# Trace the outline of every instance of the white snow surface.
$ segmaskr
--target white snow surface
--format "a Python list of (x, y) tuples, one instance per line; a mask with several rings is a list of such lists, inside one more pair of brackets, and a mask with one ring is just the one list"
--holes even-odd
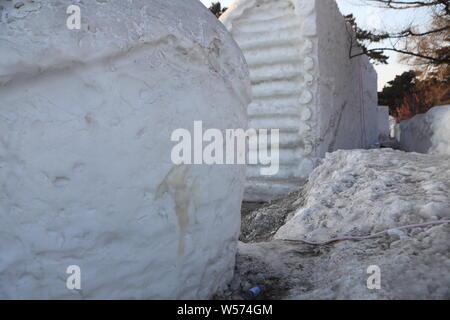
[(429, 153), (450, 155), (450, 105), (433, 107), (425, 114), (416, 115), (414, 118), (400, 122), (400, 143), (402, 148), (406, 151), (411, 151), (423, 153)]
[[(288, 216), (286, 225), (279, 230), (274, 238), (256, 239), (246, 238), (252, 242), (239, 244), (235, 277), (225, 293), (235, 299), (241, 299), (243, 292), (257, 285), (263, 287), (261, 299), (350, 299), (354, 300), (397, 299), (450, 299), (450, 194), (450, 157), (442, 155), (432, 155), (395, 151), (391, 149), (340, 151), (327, 155), (322, 164), (312, 173), (309, 183), (297, 193), (278, 201), (273, 209), (293, 210), (292, 216)], [(357, 241), (340, 241), (325, 245), (313, 245), (300, 241), (284, 241), (280, 239), (308, 239), (314, 241), (324, 241), (344, 235), (363, 236), (391, 229), (379, 237)], [(373, 289), (367, 286), (372, 274), (368, 269), (371, 265), (379, 267), (381, 280), (380, 289)], [(265, 209), (254, 215), (254, 224), (260, 231), (263, 221), (258, 216), (269, 210)], [(400, 226), (422, 223), (421, 227), (399, 230)], [(431, 224), (423, 225), (433, 220), (444, 220)]]
[(389, 107), (385, 106), (378, 106), (377, 111), (378, 127), (379, 137), (379, 141), (386, 140), (390, 137), (390, 124)]
[(338, 151), (327, 155), (322, 164), (314, 170), (305, 188), (305, 204), (276, 234), (275, 239), (305, 239), (313, 241), (323, 241), (342, 236), (362, 236), (402, 226), (450, 218), (450, 157), (438, 155), (426, 155), (415, 153), (407, 153), (390, 149), (375, 150)]
[[(66, 10), (74, 1), (37, 0), (32, 2), (2, 1), (0, 12), (0, 204), (0, 299), (118, 299), (177, 298), (188, 299), (209, 298), (232, 277), (239, 232), (245, 168), (241, 166), (174, 166), (171, 161), (171, 133), (178, 128), (192, 129), (195, 120), (203, 120), (205, 127), (222, 129), (247, 127), (246, 108), (250, 100), (250, 82), (247, 67), (242, 53), (226, 30), (200, 2), (192, 0), (75, 1), (81, 9), (82, 23), (81, 30), (66, 29)], [(81, 290), (68, 290), (66, 268), (77, 264), (81, 269)]]

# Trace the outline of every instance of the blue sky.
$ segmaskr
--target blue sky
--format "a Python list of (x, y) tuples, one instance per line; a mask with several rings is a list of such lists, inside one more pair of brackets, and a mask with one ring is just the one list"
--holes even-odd
[[(422, 10), (390, 10), (378, 8), (369, 5), (363, 0), (336, 0), (343, 14), (353, 13), (355, 16), (359, 25), (366, 28), (393, 31), (398, 30), (409, 24), (418, 24), (425, 25), (427, 22), (426, 13)], [(394, 53), (390, 53), (389, 65), (375, 65), (378, 75), (378, 86), (380, 90), (389, 81), (395, 78), (395, 76), (412, 68), (407, 65), (398, 61), (398, 55)], [(220, 2), (225, 6), (228, 6), (234, 1), (230, 0), (221, 0)], [(219, 0), (201, 0), (207, 7), (213, 2)]]

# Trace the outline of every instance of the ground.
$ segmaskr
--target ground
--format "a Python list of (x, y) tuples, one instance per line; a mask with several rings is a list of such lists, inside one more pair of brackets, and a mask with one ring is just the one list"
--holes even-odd
[[(243, 299), (248, 289), (255, 286), (263, 287), (259, 299), (450, 299), (450, 225), (445, 223), (402, 230), (394, 229), (406, 225), (427, 223), (431, 221), (448, 222), (450, 215), (450, 157), (409, 153), (387, 149), (340, 151), (328, 155), (321, 165), (311, 175), (308, 184), (298, 187), (300, 191), (270, 204), (244, 204), (242, 233), (234, 279), (228, 289), (219, 297), (225, 299)], [(288, 240), (326, 241), (341, 236), (365, 236), (392, 229), (378, 238), (359, 241), (339, 241), (326, 245), (312, 245)], [(381, 272), (381, 289), (368, 289), (367, 284), (369, 266), (377, 265)]]
[(294, 212), (298, 208), (303, 205), (303, 195), (302, 190), (301, 188), (296, 192), (292, 193), (282, 199), (268, 203), (258, 203), (244, 202), (242, 205), (242, 219), (240, 240), (244, 242), (259, 242), (271, 239), (279, 228), (285, 224), (289, 214)]

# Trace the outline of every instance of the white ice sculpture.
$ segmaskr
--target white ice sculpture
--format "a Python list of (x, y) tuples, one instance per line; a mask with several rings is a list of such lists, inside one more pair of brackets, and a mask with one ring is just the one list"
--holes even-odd
[[(242, 166), (176, 166), (171, 162), (172, 132), (179, 128), (192, 129), (195, 120), (202, 120), (210, 128), (245, 128), (247, 124), (245, 111), (250, 99), (250, 82), (242, 53), (226, 30), (200, 2), (194, 0), (70, 1), (35, 0), (31, 1), (2, 1), (0, 8), (0, 298), (64, 299), (209, 298), (232, 277), (240, 223), (240, 207), (244, 185)], [(72, 3), (80, 7), (81, 29), (69, 29), (66, 22), (74, 11), (66, 10)], [(67, 269), (74, 265), (81, 269), (80, 284), (76, 267)]]
[(377, 108), (377, 74), (366, 56), (361, 56), (350, 59), (350, 52), (352, 33), (338, 9), (334, 0), (236, 0), (221, 18), (243, 51), (250, 69), (253, 100), (248, 110), (250, 128), (280, 129), (280, 170), (278, 175), (270, 177), (261, 177), (258, 166), (248, 167), (248, 180), (245, 198), (251, 201), (268, 200), (298, 189), (299, 184), (306, 179), (318, 162), (326, 153), (340, 149), (349, 149), (370, 147), (378, 142)]

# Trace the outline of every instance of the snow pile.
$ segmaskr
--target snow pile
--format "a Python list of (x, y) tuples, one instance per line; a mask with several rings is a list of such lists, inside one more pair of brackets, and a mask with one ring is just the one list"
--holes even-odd
[(450, 155), (450, 105), (431, 108), (426, 114), (420, 114), (409, 120), (402, 121), (400, 124), (400, 141), (402, 149), (406, 151), (411, 151), (423, 153), (432, 153)]
[[(166, 0), (102, 1), (76, 1), (81, 10), (82, 30), (68, 30), (66, 8), (75, 1), (40, 0), (18, 4), (6, 2), (0, 13), (0, 179), (0, 298), (63, 299), (208, 298), (232, 277), (238, 238), (245, 169), (241, 166), (174, 166), (171, 160), (171, 134), (178, 128), (193, 129), (194, 120), (203, 120), (205, 126), (218, 129), (245, 128), (247, 124), (245, 111), (250, 99), (250, 83), (244, 57), (226, 30), (198, 0)], [(66, 289), (67, 267), (76, 264), (81, 268), (81, 290)]]
[(349, 235), (365, 235), (396, 227), (450, 217), (450, 158), (430, 155), (412, 154), (388, 149), (384, 150), (372, 150), (340, 151), (327, 155), (323, 163), (311, 174), (309, 182), (305, 187), (305, 204), (276, 234), (276, 239), (305, 239), (317, 241), (324, 241), (338, 236)]
[[(450, 300), (450, 279), (448, 275), (450, 268), (450, 228), (447, 224), (430, 228), (418, 229), (406, 233), (402, 238), (391, 236), (359, 242), (342, 242), (329, 246), (316, 246), (278, 241), (259, 243), (240, 243), (237, 259), (236, 273), (227, 293), (227, 298), (241, 299), (245, 291), (257, 285), (261, 286), (263, 290), (261, 298), (274, 299), (357, 299), (441, 299)], [(371, 275), (367, 271), (370, 266), (379, 266), (381, 276), (381, 286), (380, 290), (367, 288), (367, 281)]]
[(434, 133), (431, 138), (432, 144), (430, 151), (432, 153), (450, 155), (450, 105), (446, 105), (448, 106), (435, 107), (433, 111), (432, 110), (434, 120), (433, 129)]
[[(261, 298), (280, 299), (450, 299), (450, 224), (442, 224), (406, 230), (392, 231), (378, 238), (359, 241), (344, 241), (326, 245), (309, 245), (302, 242), (292, 242), (279, 240), (257, 243), (240, 243), (235, 276), (225, 294), (225, 298), (240, 299), (248, 289), (258, 285), (263, 288)], [(421, 223), (450, 217), (450, 157), (433, 155), (410, 154), (388, 149), (366, 151), (339, 151), (328, 155), (321, 166), (315, 169), (299, 200), (305, 205), (277, 233), (276, 238), (324, 240), (343, 235), (365, 235), (409, 224)], [(381, 289), (368, 288), (367, 283), (372, 273), (367, 273), (370, 266), (380, 267)], [(289, 204), (293, 201), (289, 197), (280, 201)]]

